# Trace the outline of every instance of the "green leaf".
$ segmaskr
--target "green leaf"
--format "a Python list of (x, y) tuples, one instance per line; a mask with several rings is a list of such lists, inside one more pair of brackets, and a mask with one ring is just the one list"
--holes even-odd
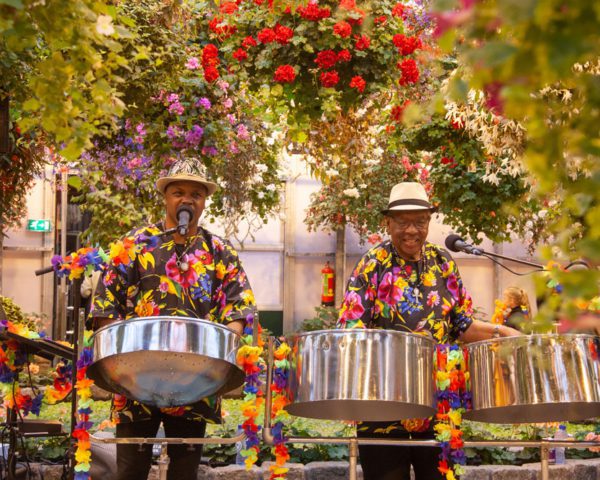
[(271, 86), (270, 92), (271, 96), (278, 97), (282, 95), (283, 93), (283, 86), (279, 84), (276, 85), (272, 87)]
[(23, 2), (22, 4), (21, 0), (0, 0), (0, 5), (7, 5), (14, 8), (18, 9), (22, 9), (23, 7)]
[(23, 109), (27, 111), (34, 111), (39, 109), (40, 108), (40, 104), (37, 99), (33, 98), (30, 98), (23, 103)]
[(76, 189), (77, 190), (81, 190), (82, 182), (81, 178), (78, 176), (69, 176), (68, 181), (67, 180), (68, 185)]

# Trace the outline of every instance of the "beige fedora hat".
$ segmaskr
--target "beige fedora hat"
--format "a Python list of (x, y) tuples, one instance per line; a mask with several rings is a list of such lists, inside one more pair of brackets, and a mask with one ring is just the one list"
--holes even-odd
[(203, 172), (203, 167), (200, 158), (187, 157), (187, 158), (176, 161), (170, 169), (167, 176), (159, 178), (156, 183), (156, 187), (159, 192), (164, 195), (166, 189), (169, 184), (178, 181), (189, 181), (201, 184), (207, 189), (207, 195), (210, 196), (219, 188), (217, 184), (206, 179), (206, 176)]
[(381, 212), (387, 214), (394, 211), (408, 211), (423, 210), (436, 211), (437, 207), (431, 204), (427, 194), (423, 185), (417, 182), (402, 182), (394, 186), (391, 191), (387, 208)]

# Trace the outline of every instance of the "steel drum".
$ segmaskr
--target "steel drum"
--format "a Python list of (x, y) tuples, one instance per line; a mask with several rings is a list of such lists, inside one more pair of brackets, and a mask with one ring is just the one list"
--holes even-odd
[(292, 349), (289, 387), (288, 391), (291, 404), (286, 407), (290, 414), (305, 417), (329, 419), (365, 421), (386, 421), (429, 416), (434, 413), (434, 386), (432, 361), (434, 342), (431, 338), (409, 333), (386, 330), (350, 329), (317, 331), (296, 335), (290, 342)]
[(245, 376), (235, 362), (236, 353), (242, 337), (224, 326), (205, 320), (183, 317), (158, 316), (131, 319), (114, 323), (100, 329), (93, 334), (93, 362), (88, 368), (88, 375), (102, 388), (152, 406), (161, 407), (173, 407), (191, 404), (209, 395), (225, 393), (241, 385)]
[(467, 419), (495, 423), (526, 423), (582, 420), (600, 415), (600, 338), (591, 335), (575, 334), (558, 335), (554, 334), (534, 335), (502, 338), (477, 342), (467, 345), (473, 398), (473, 410), (464, 414)]

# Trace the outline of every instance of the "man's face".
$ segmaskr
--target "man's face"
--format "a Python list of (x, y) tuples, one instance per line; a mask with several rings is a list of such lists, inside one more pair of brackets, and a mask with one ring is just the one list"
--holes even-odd
[(429, 211), (398, 211), (389, 213), (386, 218), (387, 229), (391, 239), (392, 243), (402, 258), (406, 260), (416, 260), (420, 258), (422, 248), (427, 238), (429, 225), (431, 214)]
[(165, 199), (167, 222), (167, 227), (171, 228), (178, 225), (177, 218), (177, 210), (180, 206), (185, 205), (189, 206), (194, 213), (189, 225), (195, 227), (198, 223), (199, 219), (203, 212), (207, 196), (207, 190), (202, 184), (191, 181), (184, 180), (170, 183), (166, 188), (164, 197)]

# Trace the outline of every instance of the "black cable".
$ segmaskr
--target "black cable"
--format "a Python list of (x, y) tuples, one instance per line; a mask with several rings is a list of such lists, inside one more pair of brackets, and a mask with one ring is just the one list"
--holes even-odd
[(484, 256), (492, 261), (501, 267), (514, 274), (518, 276), (522, 276), (529, 275), (534, 273), (545, 272), (549, 271), (550, 270), (542, 269), (538, 269), (527, 272), (522, 273), (514, 271), (505, 265), (496, 260), (493, 256), (487, 254), (486, 252), (482, 252), (482, 256)]

